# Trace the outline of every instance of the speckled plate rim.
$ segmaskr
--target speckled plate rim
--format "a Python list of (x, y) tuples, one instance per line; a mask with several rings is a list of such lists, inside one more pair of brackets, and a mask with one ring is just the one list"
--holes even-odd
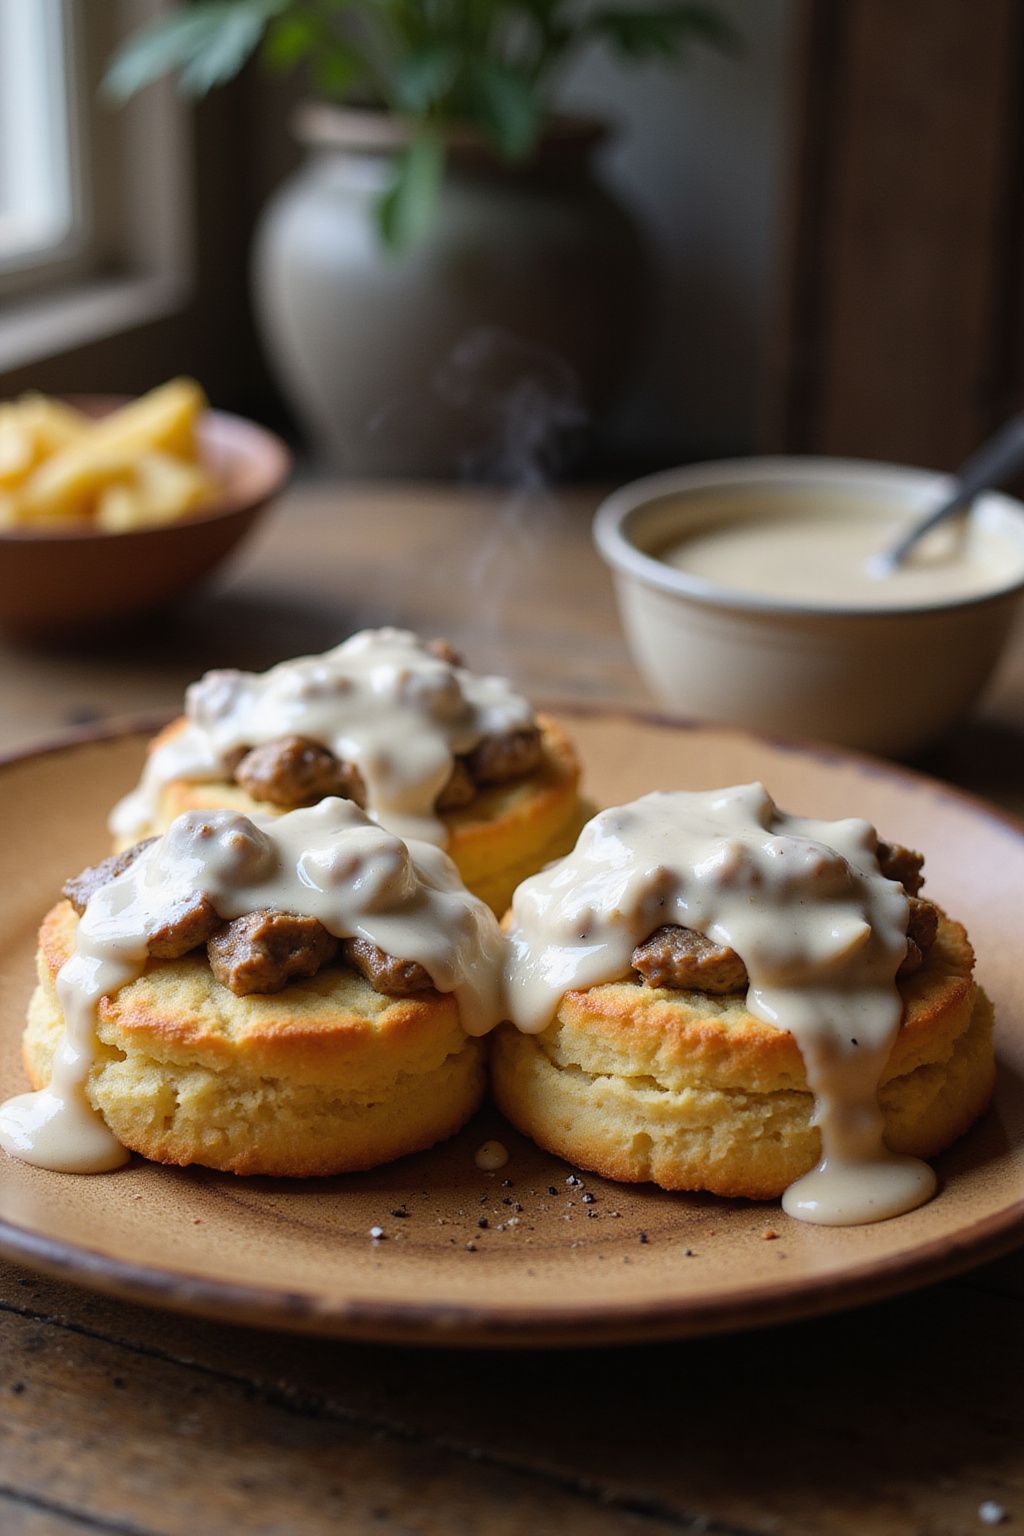
[(955, 1241), (947, 1235), (915, 1250), (911, 1261), (901, 1256), (854, 1267), (840, 1279), (831, 1278), (824, 1286), (812, 1277), (772, 1287), (735, 1291), (719, 1303), (669, 1300), (659, 1303), (577, 1306), (519, 1311), (513, 1306), (492, 1307), (352, 1300), (339, 1305), (334, 1299), (319, 1301), (303, 1293), (213, 1280), (201, 1276), (132, 1265), (82, 1247), (43, 1238), (0, 1219), (0, 1255), (52, 1277), (136, 1303), (238, 1325), (371, 1342), (431, 1347), (574, 1348), (654, 1342), (753, 1330), (821, 1316), (887, 1299), (958, 1275), (1015, 1250), (1024, 1240), (1024, 1201), (1015, 1208), (962, 1230)]
[[(891, 1297), (954, 1276), (1009, 1253), (1024, 1242), (1024, 1190), (1019, 1199), (989, 1217), (916, 1246), (908, 1252), (857, 1264), (823, 1284), (813, 1275), (732, 1292), (718, 1300), (667, 1299), (653, 1303), (576, 1304), (525, 1310), (511, 1305), (491, 1306), (327, 1298), (125, 1262), (78, 1244), (40, 1235), (0, 1217), (0, 1255), (59, 1279), (130, 1301), (230, 1323), (363, 1341), (442, 1347), (583, 1347), (675, 1339), (751, 1329), (819, 1316)], [(955, 801), (970, 813), (997, 823), (1024, 845), (1024, 822), (970, 793), (902, 765), (821, 743), (743, 730), (657, 712), (573, 701), (549, 701), (543, 706), (551, 712), (577, 718), (618, 719), (681, 732), (713, 732), (820, 762), (851, 766)], [(24, 750), (0, 754), (0, 770), (87, 745), (152, 733), (168, 721), (165, 714), (120, 718), (100, 725), (75, 727)]]

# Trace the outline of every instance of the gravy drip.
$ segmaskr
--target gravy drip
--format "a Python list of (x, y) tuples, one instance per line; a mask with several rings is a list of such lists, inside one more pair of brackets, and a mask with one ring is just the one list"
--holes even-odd
[(74, 952), (58, 973), (56, 986), (66, 1025), (48, 1087), (0, 1105), (0, 1145), (22, 1160), (61, 1172), (100, 1172), (125, 1162), (128, 1154), (87, 1100), (86, 1085), (96, 1054), (99, 1003), (141, 975), (147, 965), (147, 941), (173, 907), (203, 893), (225, 921), (265, 907), (315, 917), (336, 937), (362, 937), (399, 959), (421, 963), (439, 992), (455, 994), (464, 1031), (472, 1036), (488, 1032), (501, 1018), (503, 939), (491, 910), (464, 888), (452, 861), (436, 845), (405, 842), (370, 820), (354, 803), (331, 797), (312, 807), (277, 816), (246, 817), (228, 810), (186, 812), (124, 872), (94, 894), (79, 922)]
[(370, 817), (399, 835), (444, 845), (447, 831), (434, 811), (434, 801), (450, 776), (455, 756), (470, 751), (486, 736), (531, 726), (535, 719), (530, 705), (499, 676), (478, 676), (435, 655), (411, 632), (389, 628), (361, 631), (327, 653), (285, 661), (262, 675), (233, 670), (211, 671), (187, 689), (184, 727), (150, 754), (139, 785), (114, 808), (109, 829), (119, 838), (137, 838), (155, 825), (161, 789), (175, 779), (197, 782), (230, 779), (232, 754), (293, 734), (310, 738), (358, 769), (366, 786)]
[(877, 835), (865, 820), (819, 821), (780, 814), (761, 783), (713, 791), (656, 793), (598, 815), (585, 827), (572, 854), (519, 886), (513, 901), (506, 983), (511, 1018), (524, 1032), (540, 1032), (550, 1024), (564, 992), (619, 980), (630, 973), (632, 949), (663, 923), (682, 925), (738, 952), (749, 972), (748, 1008), (758, 1019), (793, 1034), (802, 1053), (823, 1144), (819, 1166), (788, 1188), (782, 1203), (790, 1215), (821, 1224), (858, 1224), (897, 1215), (926, 1201), (935, 1189), (934, 1174), (926, 1164), (888, 1151), (876, 1091), (899, 1027), (903, 1008), (894, 976), (906, 952), (909, 903), (902, 886), (881, 876), (875, 852)]

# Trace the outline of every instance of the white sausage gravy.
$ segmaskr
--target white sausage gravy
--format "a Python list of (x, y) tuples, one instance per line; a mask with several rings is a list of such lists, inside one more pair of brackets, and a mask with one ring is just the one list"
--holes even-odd
[(116, 805), (109, 822), (113, 834), (131, 840), (153, 830), (162, 788), (172, 781), (210, 782), (230, 778), (231, 755), (293, 734), (310, 738), (358, 769), (366, 786), (369, 816), (400, 835), (445, 845), (445, 828), (434, 812), (434, 801), (450, 776), (455, 756), (470, 751), (486, 736), (529, 727), (535, 722), (532, 708), (502, 677), (477, 675), (434, 654), (413, 632), (387, 628), (359, 632), (325, 654), (285, 661), (262, 675), (233, 670), (211, 671), (187, 690), (184, 726), (151, 752), (138, 787)]
[(982, 506), (968, 518), (932, 531), (895, 571), (876, 575), (873, 559), (912, 526), (913, 519), (884, 514), (855, 496), (829, 496), (826, 510), (807, 504), (809, 497), (752, 492), (746, 501), (734, 494), (709, 500), (709, 508), (720, 510), (714, 520), (696, 525), (658, 553), (662, 561), (715, 587), (813, 608), (875, 609), (921, 607), (969, 600), (1012, 587), (1024, 578), (1021, 530), (1007, 514)]
[(748, 969), (750, 1013), (770, 1025), (792, 1033), (802, 1053), (822, 1141), (822, 1161), (786, 1191), (782, 1205), (794, 1217), (823, 1224), (858, 1224), (897, 1215), (925, 1202), (935, 1190), (934, 1174), (924, 1162), (892, 1154), (885, 1145), (877, 1089), (903, 1014), (894, 976), (907, 951), (909, 904), (903, 887), (881, 875), (875, 853), (877, 834), (864, 820), (820, 821), (781, 814), (761, 783), (710, 791), (656, 793), (597, 815), (585, 827), (572, 854), (520, 885), (513, 900), (506, 979), (508, 1007), (515, 1025), (529, 1033), (548, 1027), (564, 992), (619, 980), (630, 974), (632, 950), (662, 924), (682, 925), (736, 951)]
[(334, 798), (283, 815), (247, 817), (227, 810), (185, 812), (123, 872), (93, 894), (78, 924), (74, 951), (57, 975), (57, 992), (66, 1022), (47, 1088), (6, 1101), (0, 1108), (0, 1146), (25, 1161), (62, 1172), (97, 1172), (118, 1166), (129, 1156), (88, 1101), (86, 1088), (96, 1056), (99, 1003), (142, 975), (147, 965), (147, 941), (174, 908), (204, 894), (225, 921), (265, 908), (315, 917), (336, 937), (363, 937), (393, 957), (421, 963), (439, 992), (455, 994), (466, 1034), (483, 1035), (502, 1018), (503, 939), (491, 909), (465, 889), (450, 858), (431, 843), (406, 843), (370, 820), (353, 802)]

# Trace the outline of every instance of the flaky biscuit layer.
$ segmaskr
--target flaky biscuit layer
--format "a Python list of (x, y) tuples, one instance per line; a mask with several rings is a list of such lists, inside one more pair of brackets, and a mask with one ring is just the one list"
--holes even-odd
[[(153, 1160), (182, 1165), (193, 1162), (241, 1174), (310, 1175), (361, 1170), (426, 1147), (456, 1132), (479, 1104), (484, 1089), (484, 1055), (480, 1041), (466, 1037), (454, 998), (431, 991), (405, 998), (385, 998), (348, 967), (331, 966), (275, 995), (236, 997), (214, 980), (202, 950), (175, 961), (152, 962), (144, 975), (101, 1003), (98, 1030), (99, 1049), (86, 1092), (123, 1145)], [(49, 913), (40, 932), (39, 982), (30, 1005), (22, 1049), (32, 1086), (46, 1084), (64, 1020), (55, 989), (56, 972), (72, 950), (78, 917), (64, 901)]]
[[(821, 1156), (801, 1054), (792, 1036), (752, 1017), (743, 998), (654, 989), (627, 981), (565, 994), (552, 1025), (532, 1037), (503, 1024), (492, 1042), (491, 1072), (493, 1092), (507, 1118), (546, 1149), (612, 1179), (754, 1198), (775, 1198)], [(994, 1079), (991, 1005), (972, 980), (973, 953), (962, 926), (943, 916), (938, 938), (922, 970), (902, 984), (905, 1018), (883, 1077), (880, 1094), (889, 1145), (895, 1150), (930, 1157), (961, 1135), (987, 1105)]]

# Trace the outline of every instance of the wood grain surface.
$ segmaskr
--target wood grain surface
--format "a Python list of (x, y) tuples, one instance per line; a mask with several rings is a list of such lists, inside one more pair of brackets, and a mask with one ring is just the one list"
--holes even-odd
[(1015, 0), (987, 0), (980, 6), (957, 0), (802, 0), (798, 8), (801, 54), (795, 87), (799, 123), (777, 337), (765, 383), (765, 445), (780, 451), (862, 456), (952, 469), (1019, 404), (1021, 385), (1020, 319), (1021, 56), (1024, 10)]
[[(978, 1505), (992, 1499), (1007, 1511), (1006, 1531), (1024, 1528), (1024, 1379), (1020, 1328), (1024, 1262), (1019, 1255), (901, 1300), (764, 1333), (608, 1351), (449, 1354), (307, 1340), (199, 1323), (97, 1297), (2, 1265), (0, 1275), (0, 1531), (15, 1536), (92, 1531), (148, 1536), (236, 1533), (558, 1533), (709, 1532), (724, 1536), (957, 1536), (982, 1530)], [(479, 666), (504, 667), (537, 694), (643, 702), (621, 642), (609, 585), (588, 544), (589, 495), (520, 504), (451, 489), (307, 490), (295, 494), (216, 591), (170, 621), (63, 653), (0, 651), (0, 749), (29, 744), (72, 722), (175, 707), (184, 681), (210, 663), (262, 666), (299, 649), (314, 649), (363, 624), (392, 620), (451, 635)], [(975, 722), (924, 765), (1018, 811), (1024, 809), (1024, 647), (1018, 646)]]

